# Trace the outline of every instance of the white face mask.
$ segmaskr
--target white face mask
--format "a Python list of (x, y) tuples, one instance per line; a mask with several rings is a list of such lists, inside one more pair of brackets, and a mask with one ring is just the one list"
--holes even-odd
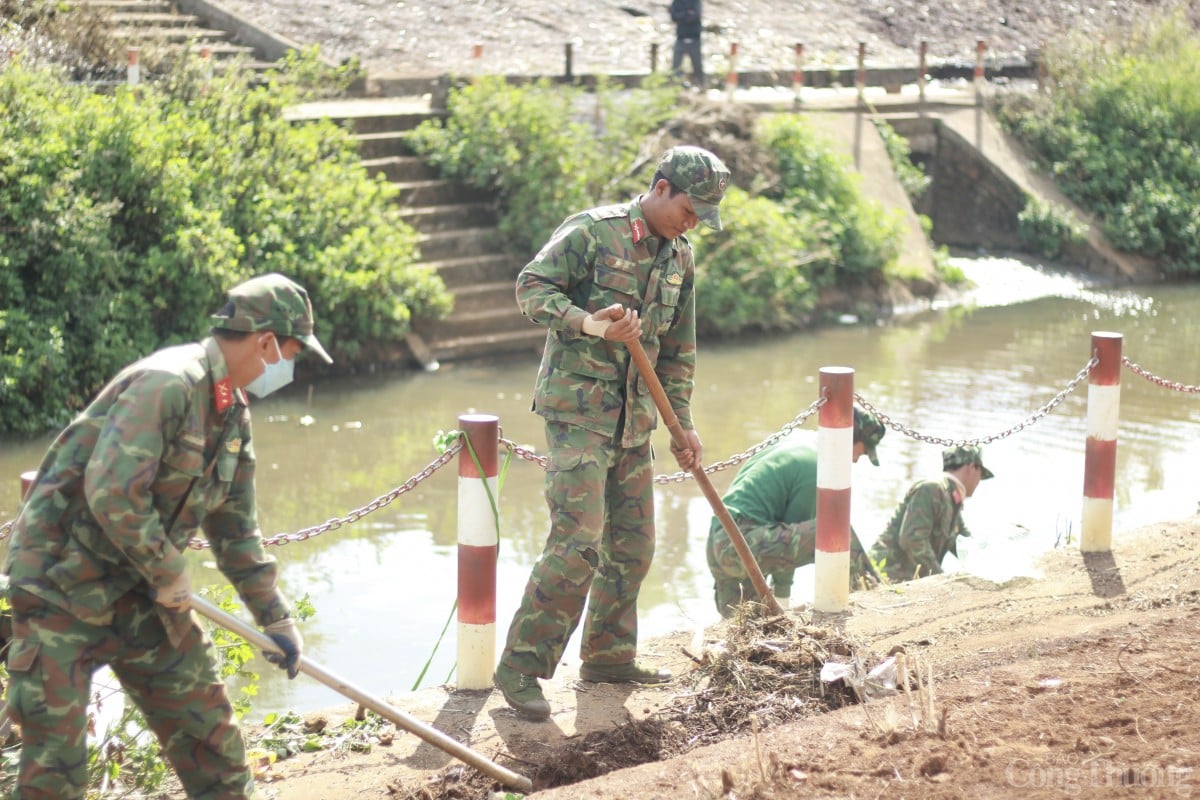
[(291, 383), (294, 375), (294, 362), (283, 357), (279, 346), (277, 337), (272, 336), (272, 341), (279, 357), (276, 362), (270, 363), (263, 360), (264, 370), (260, 375), (245, 387), (246, 391), (259, 398), (263, 398)]

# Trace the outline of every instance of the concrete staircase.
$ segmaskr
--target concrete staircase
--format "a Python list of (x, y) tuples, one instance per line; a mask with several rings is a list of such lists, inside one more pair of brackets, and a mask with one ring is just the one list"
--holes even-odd
[(431, 369), (441, 362), (484, 358), (511, 352), (541, 352), (546, 330), (525, 320), (514, 303), (515, 278), (524, 262), (502, 252), (492, 199), (469, 187), (441, 178), (435, 169), (407, 149), (402, 135), (422, 122), (445, 114), (431, 109), (427, 100), (411, 98), (369, 98), (310, 103), (292, 109), (288, 116), (295, 121), (325, 117), (352, 131), (358, 142), (363, 165), (373, 174), (382, 174), (397, 190), (402, 217), (418, 232), (422, 265), (437, 272), (454, 296), (454, 311), (444, 320), (415, 319), (413, 332), (406, 343), (412, 359)]
[(230, 31), (216, 26), (199, 15), (185, 12), (168, 0), (81, 0), (80, 6), (100, 14), (108, 27), (111, 38), (121, 47), (138, 47), (142, 52), (143, 63), (151, 64), (187, 53), (198, 56), (205, 51), (211, 56), (214, 70), (224, 69), (237, 60), (249, 69), (262, 70), (271, 64), (270, 60), (250, 45), (236, 41)]

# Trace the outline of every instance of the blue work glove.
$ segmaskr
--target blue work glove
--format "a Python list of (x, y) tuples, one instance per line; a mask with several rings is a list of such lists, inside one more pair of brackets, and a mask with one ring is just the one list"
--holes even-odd
[(268, 662), (278, 665), (287, 670), (289, 679), (294, 679), (299, 671), (299, 663), (303, 647), (303, 641), (294, 619), (289, 616), (271, 623), (264, 627), (264, 631), (283, 652), (283, 655), (271, 652), (264, 652), (264, 656)]

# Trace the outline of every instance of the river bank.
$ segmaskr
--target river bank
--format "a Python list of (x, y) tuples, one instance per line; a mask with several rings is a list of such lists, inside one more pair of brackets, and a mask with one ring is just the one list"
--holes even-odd
[[(666, 687), (632, 689), (577, 681), (577, 666), (566, 665), (546, 687), (554, 712), (549, 722), (531, 723), (514, 716), (497, 693), (452, 692), (446, 686), (390, 698), (391, 703), (507, 767), (533, 778), (537, 797), (549, 799), (648, 797), (847, 797), (851, 796), (1033, 798), (1070, 796), (1187, 797), (1196, 789), (1200, 764), (1200, 733), (1192, 723), (1192, 703), (1200, 678), (1192, 647), (1200, 630), (1200, 516), (1122, 532), (1116, 537), (1112, 554), (1080, 554), (1073, 544), (1051, 552), (1037, 562), (1037, 575), (996, 583), (962, 573), (852, 594), (847, 615), (819, 615), (800, 609), (789, 613), (801, 622), (846, 632), (870, 666), (898, 645), (932, 669), (932, 708), (917, 716), (903, 695), (822, 714), (692, 750), (670, 732), (697, 697), (695, 654), (730, 637), (729, 622), (642, 643), (642, 656), (674, 670), (677, 678)], [(278, 761), (263, 773), (264, 787), (276, 800), (317, 800), (349, 797), (487, 798), (487, 781), (412, 735), (399, 735), (388, 745), (377, 744), (369, 753), (327, 750)], [(629, 751), (611, 744), (658, 720), (657, 754), (641, 766), (606, 761), (606, 754)], [(539, 776), (579, 762), (580, 744), (608, 774), (558, 788), (539, 785)], [(307, 717), (331, 725), (354, 714), (354, 706), (340, 706)]]

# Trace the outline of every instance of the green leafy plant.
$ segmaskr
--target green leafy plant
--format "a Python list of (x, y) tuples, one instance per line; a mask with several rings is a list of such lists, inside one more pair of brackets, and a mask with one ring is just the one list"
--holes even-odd
[(1085, 227), (1070, 210), (1059, 205), (1043, 201), (1035, 197), (1029, 196), (1026, 205), (1018, 215), (1018, 234), (1022, 241), (1047, 258), (1057, 258), (1066, 246), (1084, 240)]
[(328, 121), (297, 124), (285, 119), (284, 109), (308, 97), (306, 82), (319, 72), (312, 52), (295, 64), (300, 77), (269, 73), (261, 85), (236, 71), (203, 81), (194, 65), (182, 65), (161, 82), (101, 94), (64, 82), (51, 72), (14, 65), (0, 72), (0, 431), (35, 432), (66, 423), (119, 368), (163, 345), (200, 338), (230, 285), (256, 274), (279, 270), (307, 286), (316, 309), (320, 336), (342, 366), (376, 363), (410, 330), (413, 316), (439, 317), (448, 312), (452, 299), (435, 273), (417, 264), (417, 236), (402, 220), (389, 183), (367, 175), (349, 135)]
[(1009, 98), (1001, 106), (1001, 120), (1038, 155), (1041, 164), (1071, 198), (1101, 219), (1105, 232), (1115, 246), (1158, 260), (1166, 272), (1200, 273), (1200, 229), (1194, 212), (1200, 205), (1200, 96), (1194, 89), (1200, 79), (1200, 41), (1181, 6), (1167, 13), (1150, 14), (1128, 35), (1070, 37), (1046, 49), (1050, 92), (1036, 97)]
[(884, 143), (887, 154), (898, 179), (909, 198), (915, 200), (921, 196), (929, 187), (931, 179), (922, 168), (912, 162), (910, 146), (905, 138), (896, 133), (895, 129), (884, 120), (875, 119), (874, 124)]

